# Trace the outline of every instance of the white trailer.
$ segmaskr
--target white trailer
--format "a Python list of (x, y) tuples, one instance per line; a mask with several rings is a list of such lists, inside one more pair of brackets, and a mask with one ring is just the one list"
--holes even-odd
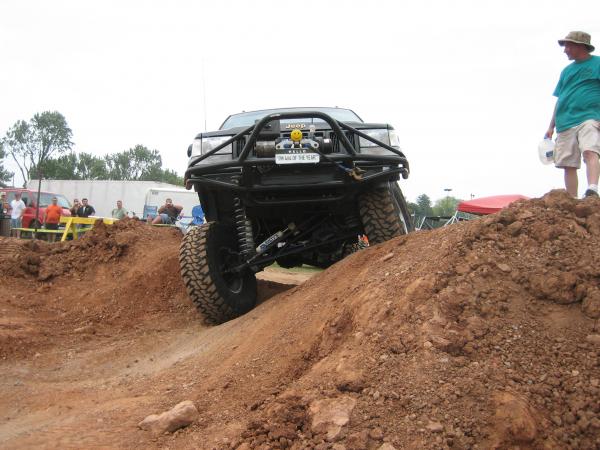
[(198, 194), (194, 191), (190, 191), (180, 188), (153, 187), (148, 189), (145, 197), (144, 208), (145, 212), (151, 209), (155, 211), (163, 205), (164, 205), (167, 198), (171, 199), (174, 205), (183, 206), (182, 215), (190, 217), (192, 216), (192, 208), (199, 204)]
[[(147, 197), (155, 201), (164, 200), (168, 195), (163, 198), (163, 192), (169, 191), (173, 193), (171, 197), (174, 202), (184, 206), (183, 216), (191, 216), (191, 208), (199, 203), (197, 194), (193, 191), (187, 191), (180, 186), (167, 183), (150, 181), (87, 180), (42, 180), (41, 189), (43, 191), (65, 195), (72, 204), (73, 199), (87, 198), (90, 204), (95, 208), (97, 216), (110, 217), (112, 209), (116, 207), (117, 200), (121, 200), (124, 206), (130, 213), (134, 213), (141, 219)], [(37, 191), (38, 187), (38, 180), (30, 180), (27, 184), (28, 188)], [(155, 195), (150, 192), (154, 189), (165, 189)]]

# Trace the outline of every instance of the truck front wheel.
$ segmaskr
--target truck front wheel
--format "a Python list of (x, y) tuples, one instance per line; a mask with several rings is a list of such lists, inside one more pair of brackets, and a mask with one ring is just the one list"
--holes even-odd
[(257, 287), (255, 275), (248, 269), (240, 272), (231, 270), (241, 264), (242, 260), (239, 254), (235, 230), (216, 222), (211, 222), (197, 227), (193, 227), (184, 237), (181, 245), (179, 258), (181, 274), (189, 296), (209, 324), (219, 324), (243, 314), (253, 308), (256, 302), (257, 294)]
[(376, 185), (359, 197), (359, 207), (364, 229), (371, 245), (381, 243), (400, 235), (406, 234), (414, 230), (408, 206), (400, 189), (397, 183), (393, 182)]

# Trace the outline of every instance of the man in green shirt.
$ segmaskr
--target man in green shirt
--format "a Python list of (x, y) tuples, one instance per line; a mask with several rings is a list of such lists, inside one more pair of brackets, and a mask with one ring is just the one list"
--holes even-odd
[(551, 139), (556, 128), (557, 135), (554, 157), (556, 167), (564, 169), (565, 188), (573, 197), (577, 197), (578, 189), (578, 178), (577, 171), (580, 167), (582, 154), (585, 163), (588, 186), (584, 197), (598, 197), (598, 184), (600, 172), (600, 57), (591, 55), (595, 48), (591, 43), (591, 35), (581, 31), (572, 31), (563, 39), (558, 41), (559, 45), (564, 47), (564, 52), (572, 63), (563, 69), (553, 95), (558, 97), (550, 124), (544, 137)]
[(123, 209), (122, 201), (118, 199), (117, 204), (117, 208), (113, 209), (111, 214), (112, 218), (121, 219), (122, 219), (127, 216), (128, 212), (124, 207)]

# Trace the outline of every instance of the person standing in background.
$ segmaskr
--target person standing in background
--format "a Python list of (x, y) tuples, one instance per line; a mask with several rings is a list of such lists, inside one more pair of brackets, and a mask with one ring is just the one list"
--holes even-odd
[(582, 154), (585, 163), (588, 186), (584, 197), (598, 197), (598, 184), (600, 172), (600, 57), (591, 55), (595, 48), (591, 43), (591, 35), (581, 31), (573, 31), (557, 43), (564, 48), (564, 52), (572, 63), (563, 69), (553, 95), (558, 97), (549, 127), (544, 137), (551, 140), (556, 127), (557, 136), (554, 153), (555, 167), (564, 169), (564, 179), (566, 190), (575, 198), (578, 194), (578, 176), (577, 171), (580, 167)]
[(88, 217), (95, 214), (95, 210), (92, 206), (88, 204), (88, 199), (83, 197), (81, 206), (78, 208), (77, 212), (77, 216), (82, 217)]
[(112, 210), (111, 214), (112, 218), (121, 219), (122, 219), (128, 216), (128, 211), (123, 207), (122, 202), (121, 200), (118, 200), (116, 204), (116, 208)]
[[(22, 217), (26, 208), (25, 204), (21, 198), (21, 193), (16, 191), (15, 198), (10, 202), (11, 214), (11, 228), (21, 228), (22, 224)], [(16, 237), (20, 238), (20, 231), (16, 229)]]
[(73, 201), (73, 205), (70, 209), (71, 216), (75, 217), (77, 216), (77, 212), (81, 205), (78, 199), (74, 199)]
[(0, 216), (8, 216), (10, 206), (7, 200), (6, 193), (1, 191), (0, 196), (0, 208), (1, 208), (0, 212)]
[[(62, 212), (62, 208), (57, 203), (57, 198), (53, 196), (51, 205), (47, 206), (44, 214), (44, 218), (45, 228), (48, 230), (58, 230), (60, 219)], [(49, 242), (55, 242), (56, 238), (56, 233), (50, 233), (48, 237)]]

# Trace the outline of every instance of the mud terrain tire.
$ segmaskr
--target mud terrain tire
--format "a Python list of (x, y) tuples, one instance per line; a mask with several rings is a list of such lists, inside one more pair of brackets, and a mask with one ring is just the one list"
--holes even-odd
[(359, 209), (365, 232), (371, 245), (381, 243), (400, 235), (406, 234), (414, 230), (408, 206), (397, 183), (387, 183), (385, 184), (377, 185), (359, 197)]
[(235, 231), (214, 221), (191, 229), (184, 237), (181, 244), (179, 257), (181, 274), (189, 296), (205, 318), (206, 322), (212, 324), (219, 324), (241, 315), (253, 308), (256, 302), (257, 288), (255, 274), (249, 271), (242, 274), (223, 273), (223, 269), (236, 265), (240, 261), (237, 257), (237, 244)]

